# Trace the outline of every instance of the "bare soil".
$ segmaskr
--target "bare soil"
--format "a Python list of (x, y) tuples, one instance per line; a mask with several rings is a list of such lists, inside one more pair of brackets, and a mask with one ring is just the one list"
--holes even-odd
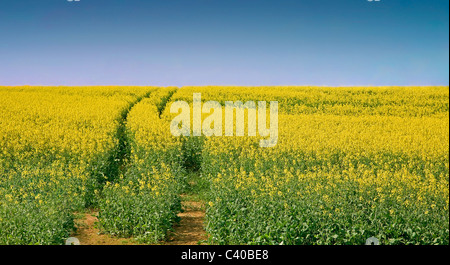
[(177, 214), (181, 219), (179, 223), (174, 225), (174, 231), (169, 234), (167, 242), (162, 243), (168, 245), (192, 245), (205, 244), (207, 237), (206, 233), (204, 230), (203, 226), (205, 214), (202, 203), (197, 201), (186, 201), (182, 203), (184, 212)]
[(118, 238), (105, 234), (100, 234), (100, 232), (96, 225), (98, 212), (92, 209), (87, 212), (82, 214), (82, 218), (75, 220), (77, 231), (71, 236), (78, 238), (81, 245), (134, 245), (139, 244), (131, 238)]
[[(203, 227), (205, 214), (202, 203), (197, 201), (182, 201), (183, 211), (177, 215), (181, 218), (180, 222), (174, 225), (174, 231), (169, 233), (168, 240), (164, 242), (159, 243), (163, 245), (191, 245), (206, 244), (207, 235)], [(83, 216), (75, 221), (78, 230), (70, 236), (78, 238), (81, 245), (137, 245), (138, 243), (132, 238), (118, 238), (105, 234), (101, 234), (96, 224), (98, 220), (97, 217), (98, 211), (90, 209), (86, 212), (77, 214)]]

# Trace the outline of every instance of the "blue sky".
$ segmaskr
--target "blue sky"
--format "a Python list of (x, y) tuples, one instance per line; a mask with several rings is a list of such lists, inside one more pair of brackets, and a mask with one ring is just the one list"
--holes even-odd
[(63, 0), (0, 0), (0, 85), (146, 85), (169, 86), (202, 85), (316, 85), (320, 86), (385, 85), (449, 85), (449, 0), (382, 0), (378, 2), (363, 0), (98, 0), (82, 0), (78, 2)]

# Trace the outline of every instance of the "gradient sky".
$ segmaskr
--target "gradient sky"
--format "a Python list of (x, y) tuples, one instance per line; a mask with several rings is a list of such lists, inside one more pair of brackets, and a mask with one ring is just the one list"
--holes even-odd
[(0, 85), (146, 85), (169, 86), (200, 85), (309, 85), (332, 86), (371, 85), (449, 85), (449, 0), (382, 0), (378, 2), (363, 0), (91, 0), (72, 2), (65, 0), (0, 0)]

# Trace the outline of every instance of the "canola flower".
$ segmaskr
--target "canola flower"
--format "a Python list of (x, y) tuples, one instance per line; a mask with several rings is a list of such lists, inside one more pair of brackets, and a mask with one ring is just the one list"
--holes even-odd
[[(382, 244), (449, 244), (449, 99), (449, 87), (212, 87), (159, 88), (147, 87), (0, 87), (0, 236), (0, 244), (61, 244), (73, 229), (73, 212), (93, 203), (98, 207), (101, 231), (119, 236), (131, 236), (149, 244), (165, 239), (181, 208), (179, 195), (185, 187), (187, 171), (194, 171), (207, 180), (209, 187), (206, 209), (206, 228), (211, 244), (363, 244), (368, 237), (376, 236)], [(226, 101), (279, 101), (279, 134), (277, 146), (271, 148), (259, 148), (260, 137), (175, 137), (170, 134), (170, 122), (173, 117), (167, 106), (178, 99), (191, 103), (193, 93), (202, 93), (202, 101), (213, 100), (222, 104)], [(124, 152), (125, 163), (119, 167), (116, 161), (117, 153)], [(142, 99), (130, 109), (131, 104)]]
[(116, 133), (122, 113), (134, 101), (156, 88), (149, 87), (0, 87), (0, 244), (62, 244), (74, 229), (73, 212), (95, 203), (95, 191), (105, 179), (111, 177), (114, 162), (113, 158), (118, 144)]
[(154, 243), (165, 239), (168, 231), (172, 228), (173, 223), (178, 220), (177, 213), (181, 211), (181, 206), (179, 194), (183, 185), (185, 175), (181, 160), (182, 140), (170, 135), (169, 122), (164, 117), (160, 117), (166, 102), (177, 89), (168, 87), (159, 89), (133, 107), (127, 118), (126, 129), (128, 141), (130, 145), (130, 156), (127, 169), (119, 179), (106, 185), (103, 191), (103, 198), (100, 202), (99, 222), (103, 231), (113, 235), (124, 237), (134, 237), (141, 242)]
[(448, 169), (449, 136), (448, 87), (379, 87), (369, 88), (275, 87), (184, 87), (172, 98), (188, 101), (193, 93), (202, 93), (203, 100), (215, 100), (221, 102), (228, 100), (258, 100), (279, 100), (279, 143), (272, 149), (262, 149), (257, 146), (258, 138), (246, 137), (203, 137), (201, 164), (201, 174), (210, 180), (210, 198), (207, 207), (207, 230), (212, 244), (363, 244), (368, 237), (375, 236), (384, 244), (448, 244), (449, 240), (449, 178)]

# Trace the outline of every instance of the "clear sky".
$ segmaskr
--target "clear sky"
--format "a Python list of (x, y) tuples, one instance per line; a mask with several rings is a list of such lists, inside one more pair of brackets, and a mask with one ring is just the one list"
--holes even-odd
[(170, 86), (199, 85), (309, 85), (332, 86), (371, 85), (449, 85), (449, 0), (382, 0), (378, 2), (363, 0), (116, 0), (81, 0), (75, 3), (64, 0), (0, 0), (0, 85), (147, 85)]

